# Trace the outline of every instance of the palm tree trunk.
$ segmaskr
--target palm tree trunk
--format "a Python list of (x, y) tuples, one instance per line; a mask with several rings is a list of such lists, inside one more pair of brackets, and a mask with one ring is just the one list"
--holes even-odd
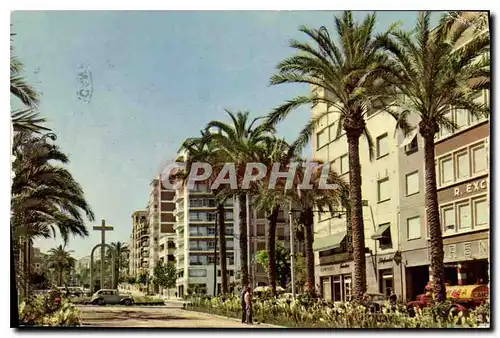
[(305, 290), (310, 293), (315, 294), (315, 282), (314, 263), (313, 240), (314, 242), (313, 225), (314, 218), (312, 208), (307, 208), (303, 211), (304, 229), (305, 249), (306, 257), (305, 255), (306, 271), (306, 281)]
[(225, 234), (226, 230), (225, 223), (225, 209), (223, 204), (219, 204), (217, 208), (218, 210), (217, 216), (218, 218), (218, 222), (219, 230), (218, 228), (219, 236), (219, 251), (221, 274), (221, 283), (222, 295), (226, 295), (228, 292), (228, 286), (227, 263), (227, 255)]
[(59, 272), (59, 278), (58, 285), (60, 286), (64, 286), (62, 285), (63, 283), (63, 276), (64, 270), (62, 267)]
[(268, 216), (268, 230), (266, 238), (266, 247), (268, 259), (268, 278), (271, 289), (272, 295), (276, 297), (277, 296), (276, 291), (277, 278), (276, 263), (276, 231), (278, 215), (280, 209), (278, 205), (271, 212)]
[(431, 258), (431, 267), (433, 279), (433, 289), (437, 301), (444, 301), (446, 298), (446, 292), (444, 282), (444, 267), (443, 263), (444, 257), (442, 234), (440, 222), (436, 183), (435, 158), (435, 153), (434, 134), (424, 138), (425, 173), (425, 201), (427, 222), (430, 234)]
[(248, 267), (248, 258), (247, 235), (246, 216), (246, 196), (247, 195), (243, 194), (238, 195), (239, 213), (239, 231), (240, 239), (239, 237), (240, 247), (240, 252), (241, 280), (242, 286), (248, 286), (249, 282)]
[(351, 223), (354, 268), (353, 285), (353, 297), (359, 300), (362, 298), (366, 290), (366, 264), (365, 249), (364, 226), (362, 210), (362, 188), (361, 169), (359, 157), (359, 142), (360, 132), (352, 132), (347, 132), (348, 144), (350, 191), (349, 195), (350, 199)]

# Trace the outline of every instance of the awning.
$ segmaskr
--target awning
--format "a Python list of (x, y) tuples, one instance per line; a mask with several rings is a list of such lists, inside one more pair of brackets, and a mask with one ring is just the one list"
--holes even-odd
[(371, 238), (375, 240), (378, 240), (382, 238), (383, 236), (384, 238), (383, 233), (390, 228), (390, 224), (385, 224), (387, 225), (380, 226), (376, 232)]
[(401, 148), (402, 148), (410, 144), (417, 134), (418, 132), (418, 128), (416, 128), (410, 132), (411, 133), (407, 135), (399, 146)]
[(316, 251), (328, 250), (332, 249), (339, 248), (341, 243), (344, 239), (346, 235), (346, 231), (343, 231), (326, 237), (320, 238), (316, 238), (313, 243), (313, 250)]

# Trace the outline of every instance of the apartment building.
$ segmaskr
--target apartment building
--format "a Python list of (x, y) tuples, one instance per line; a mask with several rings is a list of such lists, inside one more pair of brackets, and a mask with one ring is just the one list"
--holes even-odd
[[(364, 219), (367, 269), (367, 291), (388, 294), (392, 289), (400, 299), (415, 299), (416, 295), (421, 294), (430, 278), (430, 242), (425, 210), (425, 174), (423, 141), (417, 130), (405, 138), (400, 131), (395, 133), (395, 122), (389, 115), (375, 110), (369, 113), (366, 119), (367, 127), (375, 141), (376, 159), (369, 162), (366, 144), (362, 137), (360, 141), (360, 159), (362, 171), (363, 215)], [(476, 119), (466, 110), (456, 109), (449, 112), (449, 116), (460, 128), (454, 132), (443, 129), (436, 135), (435, 148), (438, 199), (443, 237), (445, 272), (446, 282), (450, 285), (489, 283), (489, 120), (484, 118)], [(345, 243), (346, 219), (340, 212), (332, 215), (328, 213), (317, 216), (315, 220), (315, 243), (317, 276), (323, 298), (333, 300), (349, 300), (352, 274), (352, 257), (348, 252)], [(336, 171), (344, 175), (348, 173), (347, 141), (344, 135), (336, 138), (336, 115), (333, 111), (325, 117), (314, 133), (313, 144), (314, 157), (329, 162)], [(489, 92), (485, 91), (477, 97), (477, 102), (489, 105)], [(419, 118), (415, 113), (409, 116), (411, 125), (418, 126)], [(313, 117), (327, 108), (318, 104), (312, 112)], [(464, 38), (457, 44), (459, 48), (469, 42)]]
[[(447, 130), (441, 130), (435, 141), (436, 173), (439, 207), (444, 249), (445, 281), (451, 285), (473, 284), (481, 280), (485, 283), (489, 283), (489, 119), (476, 119), (465, 110), (453, 110), (450, 116), (460, 128), (452, 134)], [(405, 274), (404, 298), (413, 299), (421, 293), (430, 276), (430, 252), (429, 231), (425, 221), (425, 181), (423, 143), (420, 135), (416, 134), (406, 140), (401, 146), (400, 165), (401, 172), (400, 190), (405, 192), (401, 200), (401, 225), (402, 255)], [(477, 98), (489, 105), (487, 92)]]
[[(160, 240), (164, 243), (166, 241), (167, 246), (172, 247), (175, 239), (174, 224), (175, 226), (174, 207), (175, 209), (174, 198), (175, 192), (165, 188), (161, 181), (161, 176), (159, 175), (151, 181), (149, 197), (147, 208), (147, 215), (149, 238), (149, 260), (148, 264), (149, 274), (152, 277), (155, 266), (162, 260), (165, 264), (175, 257), (171, 255), (169, 257), (168, 250), (166, 257), (164, 249), (160, 258)], [(158, 286), (155, 286), (155, 292), (159, 292)]]
[[(362, 173), (362, 191), (367, 273), (368, 292), (382, 292), (388, 294), (392, 291), (402, 295), (401, 270), (394, 257), (398, 257), (399, 241), (398, 207), (399, 201), (398, 153), (397, 149), (398, 135), (394, 133), (395, 121), (387, 114), (374, 110), (366, 118), (367, 127), (370, 131), (375, 143), (375, 157), (371, 162), (366, 140), (362, 137), (360, 141), (359, 150)], [(316, 213), (314, 226), (315, 236), (314, 245), (317, 283), (325, 299), (336, 301), (350, 300), (352, 296), (352, 279), (353, 269), (352, 254), (348, 252), (347, 243), (346, 217), (343, 209), (332, 213)], [(313, 158), (331, 163), (331, 169), (341, 174), (344, 180), (349, 181), (349, 171), (347, 145), (347, 139), (344, 132), (337, 138), (338, 113), (331, 112), (322, 119), (313, 139)], [(312, 112), (314, 117), (327, 107), (318, 105)]]
[(148, 271), (149, 269), (149, 227), (147, 221), (147, 210), (137, 210), (131, 214), (132, 222), (132, 230), (130, 242), (129, 271), (129, 275), (136, 278), (140, 274), (141, 270)]
[[(221, 284), (220, 263), (220, 258), (217, 254), (217, 265), (215, 261), (216, 235), (216, 202), (212, 192), (206, 183), (196, 183), (193, 190), (189, 190), (187, 185), (180, 186), (175, 192), (174, 200), (175, 204), (174, 215), (176, 219), (175, 227), (176, 237), (175, 243), (176, 247), (175, 256), (177, 264), (178, 277), (176, 282), (178, 295), (184, 295), (192, 291), (213, 295), (215, 286), (215, 293), (220, 292)], [(232, 199), (225, 202), (225, 213), (227, 264), (228, 273), (230, 277), (228, 282), (234, 282), (239, 267), (237, 258), (234, 253), (240, 248), (236, 239), (238, 233), (234, 215), (237, 215), (237, 207)], [(187, 154), (180, 152), (178, 160), (182, 160)]]

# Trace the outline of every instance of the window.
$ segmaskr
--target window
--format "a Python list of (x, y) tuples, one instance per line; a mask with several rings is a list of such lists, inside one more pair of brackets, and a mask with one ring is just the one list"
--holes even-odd
[(190, 269), (189, 272), (189, 276), (192, 277), (205, 277), (207, 276), (207, 272), (206, 269)]
[(467, 110), (461, 109), (456, 109), (455, 114), (455, 121), (459, 129), (464, 127), (468, 126), (469, 123), (468, 119), (469, 115)]
[(346, 154), (340, 157), (340, 174), (344, 174), (349, 172), (349, 165), (348, 154)]
[(457, 179), (461, 179), (469, 177), (470, 173), (469, 172), (469, 159), (467, 151), (456, 155), (457, 169)]
[(379, 136), (376, 141), (377, 153), (377, 158), (383, 157), (384, 156), (388, 154), (388, 139), (387, 134), (382, 134), (384, 135)]
[(420, 218), (419, 216), (415, 217), (409, 218), (407, 220), (407, 228), (408, 226), (407, 235), (408, 233), (407, 238), (409, 240), (413, 239), (417, 239), (421, 237), (421, 232), (420, 234), (421, 229)]
[(472, 150), (472, 154), (473, 164), (472, 162), (473, 169), (473, 173), (475, 174), (480, 173), (486, 170), (487, 170), (486, 152), (485, 149), (484, 145), (482, 145), (473, 149)]
[(411, 155), (410, 154), (418, 151), (418, 138), (416, 134), (415, 136), (409, 144), (405, 146), (405, 151), (407, 155)]
[[(451, 132), (451, 131), (444, 127), (440, 127), (441, 137), (444, 137), (450, 134)], [(444, 113), (444, 117), (450, 120), (451, 122), (453, 119), (452, 114), (453, 113), (449, 112), (445, 114)]]
[[(234, 277), (234, 270), (227, 270), (227, 274), (232, 277), (233, 275)], [(218, 277), (221, 277), (222, 273), (221, 275), (221, 270), (218, 270)]]
[(379, 242), (380, 248), (383, 250), (392, 248), (392, 241), (391, 234), (390, 223), (386, 223), (379, 225), (379, 228), (386, 227), (388, 228), (382, 233), (382, 237), (380, 237)]
[(325, 145), (328, 141), (328, 129), (325, 129), (317, 133), (317, 148), (319, 148)]
[(225, 232), (226, 235), (233, 235), (234, 233), (234, 228), (232, 227), (226, 227)]
[(419, 180), (418, 171), (414, 172), (406, 175), (406, 195), (409, 196), (415, 194), (419, 192)]
[(454, 178), (453, 175), (453, 162), (451, 157), (441, 160), (441, 184), (444, 184), (452, 182)]
[(225, 215), (225, 219), (228, 221), (233, 220), (233, 212), (226, 212)]
[(390, 193), (389, 178), (385, 178), (385, 179), (378, 181), (378, 202), (382, 202), (386, 201), (390, 199)]
[(455, 214), (453, 206), (449, 207), (446, 207), (442, 209), (442, 223), (444, 228), (444, 232), (448, 232), (456, 230), (455, 229)]
[(459, 229), (470, 229), (472, 225), (471, 222), (471, 211), (470, 204), (468, 203), (466, 204), (457, 205), (457, 212)]
[(489, 219), (489, 214), (487, 201), (484, 199), (482, 200), (476, 200), (473, 202), (474, 208), (474, 220), (475, 226), (484, 226), (488, 225)]
[(337, 137), (337, 124), (335, 123), (329, 127), (330, 141), (335, 140)]

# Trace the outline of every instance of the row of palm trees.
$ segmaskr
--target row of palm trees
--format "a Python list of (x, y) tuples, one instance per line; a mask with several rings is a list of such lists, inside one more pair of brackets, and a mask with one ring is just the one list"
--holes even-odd
[(40, 117), (37, 111), (39, 100), (39, 95), (35, 89), (27, 83), (23, 76), (23, 65), (16, 56), (11, 55), (10, 66), (11, 98), (21, 104), (24, 108), (11, 110), (11, 116), (14, 136), (12, 148), (13, 161), (12, 166), (13, 175), (11, 195), (11, 229), (13, 256), (18, 287), (23, 290), (21, 295), (25, 297), (29, 294), (29, 277), (31, 270), (31, 247), (35, 239), (56, 237), (56, 229), (66, 244), (71, 236), (85, 236), (89, 235), (84, 221), (94, 221), (94, 215), (84, 196), (81, 186), (76, 182), (71, 174), (64, 166), (70, 161), (57, 145), (48, 143), (47, 138), (56, 141), (56, 135), (52, 133), (41, 134), (51, 130), (43, 125), (47, 121)]
[[(183, 148), (186, 152), (186, 170), (171, 176), (186, 183), (191, 169), (196, 162), (210, 163), (212, 167), (212, 174), (206, 181), (211, 187), (218, 176), (224, 176), (224, 164), (234, 163), (238, 184), (236, 190), (224, 184), (213, 190), (217, 203), (218, 233), (225, 234), (224, 203), (229, 198), (238, 200), (239, 212), (240, 275), (242, 285), (249, 285), (249, 272), (247, 250), (247, 199), (255, 210), (264, 212), (268, 221), (268, 230), (266, 236), (266, 247), (268, 258), (268, 277), (272, 292), (276, 295), (276, 229), (280, 210), (285, 210), (291, 205), (298, 210), (297, 224), (303, 225), (307, 276), (305, 289), (309, 292), (315, 292), (313, 242), (313, 216), (315, 211), (331, 210), (338, 206), (347, 206), (347, 184), (334, 172), (329, 172), (328, 183), (337, 184), (338, 188), (330, 190), (320, 190), (319, 185), (322, 168), (315, 168), (311, 173), (312, 190), (300, 186), (307, 174), (306, 166), (298, 166), (291, 186), (286, 186), (286, 180), (278, 178), (275, 189), (270, 188), (271, 173), (273, 165), (278, 164), (281, 172), (286, 171), (290, 162), (305, 163), (296, 153), (296, 149), (288, 144), (282, 139), (274, 137), (275, 129), (267, 123), (249, 119), (249, 112), (234, 112), (226, 111), (232, 123), (227, 123), (220, 121), (211, 121), (201, 133), (201, 137), (188, 139), (183, 144)], [(250, 183), (248, 187), (243, 187), (243, 176), (247, 163), (254, 162), (266, 164), (268, 174), (260, 181)], [(225, 236), (219, 236), (219, 247), (223, 294), (228, 292)]]
[[(334, 35), (327, 28), (311, 29), (303, 26), (298, 29), (310, 39), (306, 42), (291, 40), (289, 45), (296, 53), (280, 62), (270, 80), (270, 85), (293, 84), (310, 84), (313, 89), (309, 93), (292, 98), (273, 110), (261, 124), (249, 120), (249, 113), (228, 113), (232, 123), (228, 124), (218, 121), (209, 122), (200, 137), (188, 140), (183, 144), (189, 155), (187, 161), (189, 169), (193, 162), (208, 161), (216, 168), (208, 181), (213, 181), (226, 162), (235, 163), (238, 177), (242, 178), (246, 163), (260, 161), (267, 164), (280, 163), (283, 168), (292, 160), (296, 161), (322, 119), (332, 113), (338, 116), (337, 138), (345, 133), (348, 146), (349, 168), (349, 185), (332, 172), (330, 180), (339, 184), (340, 189), (332, 191), (302, 190), (294, 183), (290, 190), (282, 186), (273, 191), (266, 189), (265, 180), (244, 189), (231, 190), (224, 187), (215, 190), (219, 211), (223, 211), (225, 198), (236, 197), (239, 205), (241, 284), (248, 284), (246, 213), (245, 203), (248, 198), (256, 208), (265, 211), (270, 224), (266, 242), (269, 260), (269, 281), (275, 293), (276, 278), (274, 254), (277, 212), (290, 202), (300, 213), (297, 221), (304, 226), (306, 250), (307, 290), (314, 291), (314, 270), (312, 249), (313, 235), (312, 227), (314, 211), (327, 207), (342, 206), (347, 212), (348, 241), (353, 253), (354, 269), (353, 297), (360, 299), (366, 290), (366, 270), (362, 197), (362, 180), (359, 149), (359, 140), (363, 136), (368, 144), (370, 159), (373, 155), (373, 143), (365, 121), (368, 113), (376, 109), (396, 119), (396, 126), (406, 135), (417, 129), (424, 141), (425, 171), (425, 204), (431, 244), (431, 266), (435, 296), (439, 300), (445, 300), (443, 251), (436, 185), (434, 142), (436, 135), (442, 127), (452, 132), (459, 128), (447, 114), (454, 109), (467, 109), (474, 118), (488, 117), (490, 105), (476, 102), (476, 97), (490, 88), (490, 44), (487, 13), (477, 12), (450, 12), (443, 14), (435, 28), (430, 25), (431, 12), (420, 12), (415, 27), (407, 32), (395, 24), (383, 33), (375, 34), (376, 14), (368, 14), (361, 23), (355, 21), (351, 12), (345, 11), (342, 15), (334, 17)], [(290, 145), (274, 136), (276, 126), (288, 117), (291, 111), (303, 105), (324, 108), (305, 125), (294, 142)], [(222, 290), (228, 292), (224, 263), (222, 259)], [(224, 213), (219, 212), (219, 233), (223, 233)], [(418, 124), (409, 124), (409, 116), (418, 116)], [(225, 255), (224, 240), (220, 240), (221, 258)], [(304, 170), (299, 168), (299, 176)]]

